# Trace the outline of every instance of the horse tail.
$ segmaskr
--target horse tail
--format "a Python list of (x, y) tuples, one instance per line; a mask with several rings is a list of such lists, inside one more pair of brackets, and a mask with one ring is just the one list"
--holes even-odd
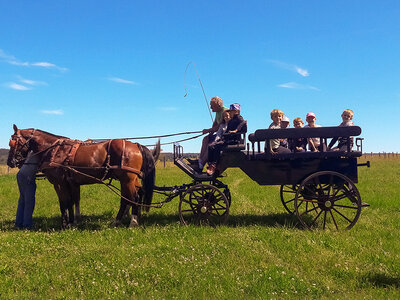
[[(143, 190), (144, 194), (142, 199), (144, 204), (149, 205), (152, 203), (153, 192), (155, 184), (155, 172), (156, 172), (155, 168), (156, 162), (160, 154), (160, 141), (158, 141), (152, 153), (147, 147), (143, 146), (142, 145), (141, 150), (143, 161), (141, 170), (143, 174), (142, 182)], [(145, 207), (145, 211), (149, 211), (151, 207)]]

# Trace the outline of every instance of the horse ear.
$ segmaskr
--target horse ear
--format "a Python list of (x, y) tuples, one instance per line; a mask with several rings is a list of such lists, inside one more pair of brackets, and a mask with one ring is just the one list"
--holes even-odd
[(16, 125), (14, 124), (13, 123), (13, 128), (15, 132), (16, 134), (18, 130), (18, 129)]

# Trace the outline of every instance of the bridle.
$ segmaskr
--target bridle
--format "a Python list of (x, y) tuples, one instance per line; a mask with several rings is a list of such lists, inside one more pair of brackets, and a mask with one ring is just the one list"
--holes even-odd
[(10, 149), (14, 149), (14, 153), (13, 157), (16, 161), (16, 165), (21, 165), (22, 162), (26, 159), (26, 155), (23, 154), (28, 152), (30, 147), (29, 143), (33, 137), (36, 130), (37, 129), (32, 129), (30, 136), (26, 138), (20, 134), (14, 134), (12, 135), (9, 143)]

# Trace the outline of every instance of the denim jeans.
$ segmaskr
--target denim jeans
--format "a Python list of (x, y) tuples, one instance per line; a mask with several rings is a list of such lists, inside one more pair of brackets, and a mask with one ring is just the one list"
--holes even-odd
[(23, 165), (17, 175), (17, 181), (20, 194), (19, 198), (18, 203), (15, 226), (20, 228), (24, 228), (31, 229), (33, 224), (32, 217), (35, 205), (36, 178), (37, 166), (33, 163), (37, 163), (34, 158), (28, 163)]

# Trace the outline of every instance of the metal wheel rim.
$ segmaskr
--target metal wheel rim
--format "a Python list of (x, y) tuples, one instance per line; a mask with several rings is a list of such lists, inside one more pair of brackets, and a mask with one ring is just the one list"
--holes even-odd
[(294, 204), (296, 214), (301, 224), (307, 229), (320, 228), (325, 229), (330, 228), (335, 230), (350, 229), (356, 224), (361, 212), (361, 197), (355, 185), (349, 178), (342, 174), (331, 171), (321, 171), (313, 174), (307, 177), (300, 185), (296, 193)]
[(214, 227), (225, 224), (229, 214), (229, 202), (223, 192), (215, 186), (206, 184), (199, 184), (190, 188), (181, 196), (179, 204), (179, 214), (181, 223), (185, 225), (195, 224), (196, 225), (208, 225)]

